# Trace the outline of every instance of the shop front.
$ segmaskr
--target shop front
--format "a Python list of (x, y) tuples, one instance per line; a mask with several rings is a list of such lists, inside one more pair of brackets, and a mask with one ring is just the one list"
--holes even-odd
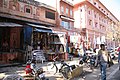
[(21, 53), (20, 54), (18, 50), (20, 49), (22, 42), (21, 43), (22, 39), (21, 41), (22, 35), (21, 36), (22, 32), (22, 28), (23, 29), (22, 25), (16, 23), (8, 22), (0, 22), (0, 64), (8, 63), (17, 62), (22, 62), (21, 58), (23, 57)]
[(56, 56), (60, 56), (58, 57), (58, 61), (60, 59), (65, 59), (66, 46), (65, 39), (65, 34), (67, 33), (63, 32), (57, 31), (50, 29), (52, 28), (44, 27), (45, 28), (38, 27), (40, 28), (36, 27), (38, 28), (35, 27), (33, 30), (33, 48), (36, 49), (41, 50), (44, 54), (47, 60), (50, 61)]

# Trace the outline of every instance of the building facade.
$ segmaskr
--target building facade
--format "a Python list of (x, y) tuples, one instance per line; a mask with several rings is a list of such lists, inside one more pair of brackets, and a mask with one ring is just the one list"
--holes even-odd
[[(47, 46), (48, 40), (46, 39), (48, 35), (47, 34), (51, 32), (50, 26), (51, 27), (55, 27), (56, 25), (56, 12), (55, 8), (52, 7), (42, 3), (37, 2), (33, 0), (0, 0), (0, 50), (1, 48), (0, 57), (0, 63), (6, 63), (17, 62), (21, 62), (25, 61), (25, 59), (29, 59), (28, 58), (31, 54), (26, 53), (26, 48), (27, 50), (28, 45), (33, 47), (33, 45), (39, 41), (44, 41), (42, 45)], [(24, 60), (23, 58), (24, 57)]]
[[(81, 32), (81, 36), (82, 36), (84, 41), (86, 42), (88, 48), (88, 46), (89, 46), (93, 48), (98, 47), (96, 46), (102, 43), (106, 44), (108, 48), (109, 47), (113, 47), (111, 48), (115, 47), (115, 45), (113, 40), (111, 39), (115, 36), (112, 35), (115, 34), (113, 30), (112, 29), (112, 28), (117, 27), (118, 27), (118, 23), (119, 21), (105, 6), (98, 0), (81, 0), (81, 2), (79, 2), (76, 0), (75, 0), (74, 7), (74, 15), (75, 23), (74, 27), (79, 28)], [(112, 32), (111, 35), (109, 34), (108, 33), (108, 32)], [(114, 43), (114, 46), (111, 45), (113, 45)]]

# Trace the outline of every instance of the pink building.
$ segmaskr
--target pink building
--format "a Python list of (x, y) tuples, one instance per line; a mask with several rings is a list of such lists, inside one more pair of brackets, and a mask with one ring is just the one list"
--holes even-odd
[[(108, 44), (107, 45), (107, 47), (115, 47), (115, 44), (113, 40), (112, 40), (114, 36), (112, 35), (115, 34), (114, 27), (118, 27), (118, 22), (119, 22), (117, 18), (98, 0), (85, 0), (77, 1), (79, 0), (74, 0), (74, 17), (75, 21), (74, 23), (74, 27), (80, 29), (81, 34), (82, 38), (87, 44), (88, 45), (92, 47), (93, 48), (97, 47), (95, 46), (102, 43)], [(111, 36), (107, 34), (109, 33), (107, 32), (111, 32)]]
[[(25, 53), (25, 49), (26, 50), (28, 46), (27, 46), (28, 44), (33, 46), (33, 48), (34, 48), (33, 44), (38, 43), (36, 42), (40, 41), (43, 43), (40, 45), (48, 46), (48, 43), (50, 39), (50, 35), (47, 33), (51, 32), (51, 29), (48, 28), (53, 27), (57, 26), (56, 25), (56, 9), (48, 5), (34, 1), (35, 0), (0, 0), (0, 52), (0, 64), (18, 62), (22, 62), (28, 59), (32, 54), (30, 53)], [(40, 47), (43, 48), (43, 47), (44, 46)], [(6, 44), (8, 45), (5, 45)], [(23, 54), (24, 53), (26, 54)]]

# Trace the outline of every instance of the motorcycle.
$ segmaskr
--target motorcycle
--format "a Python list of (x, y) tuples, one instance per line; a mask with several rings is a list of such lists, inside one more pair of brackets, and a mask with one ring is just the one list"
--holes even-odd
[(29, 59), (26, 64), (26, 66), (25, 70), (26, 74), (31, 74), (32, 72), (31, 65), (31, 61)]
[(92, 69), (93, 70), (95, 66), (95, 60), (96, 60), (94, 56), (92, 54), (90, 57), (90, 69)]
[(82, 57), (81, 55), (79, 59), (79, 64), (83, 65), (81, 64), (86, 63), (87, 63), (89, 59), (89, 58), (85, 53)]
[(84, 56), (80, 57), (79, 62), (79, 64), (83, 65), (81, 64), (86, 63), (84, 65), (89, 68), (93, 70), (95, 66), (95, 59), (96, 61), (95, 56), (91, 55), (82, 55)]
[(34, 77), (35, 79), (36, 80), (50, 80), (46, 78), (45, 75), (45, 70), (44, 72), (43, 68), (37, 68), (35, 64), (33, 62), (29, 61), (28, 60), (25, 70), (26, 74), (28, 74)]

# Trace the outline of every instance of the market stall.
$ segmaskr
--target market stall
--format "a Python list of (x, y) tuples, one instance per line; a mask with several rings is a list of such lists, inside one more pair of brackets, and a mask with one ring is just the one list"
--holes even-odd
[(33, 35), (33, 44), (34, 42), (33, 46), (35, 50), (36, 49), (43, 50), (45, 56), (48, 61), (52, 61), (52, 59), (56, 56), (58, 56), (58, 59), (57, 60), (63, 59), (67, 59), (67, 57), (65, 57), (66, 53), (66, 45), (65, 41), (66, 37), (65, 39), (65, 33), (59, 32), (55, 31), (57, 32), (37, 32), (35, 31)]

